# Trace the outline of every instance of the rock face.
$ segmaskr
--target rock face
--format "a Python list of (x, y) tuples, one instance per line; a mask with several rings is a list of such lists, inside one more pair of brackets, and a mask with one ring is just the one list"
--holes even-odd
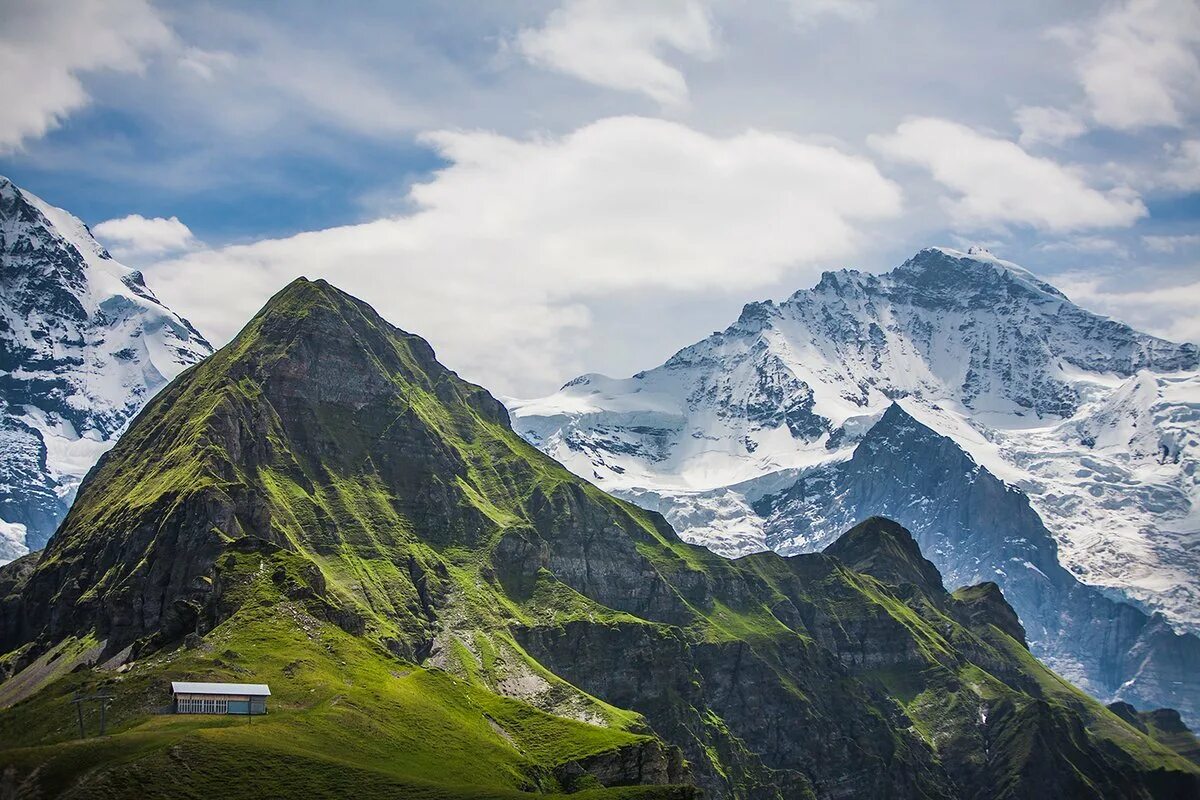
[(782, 303), (752, 303), (730, 328), (682, 351), (662, 366), (623, 381), (584, 375), (547, 399), (513, 403), (515, 426), (530, 441), (603, 487), (666, 516), (685, 539), (731, 556), (767, 549), (789, 554), (820, 550), (860, 520), (882, 513), (908, 526), (951, 587), (995, 581), (1018, 612), (1035, 654), (1106, 702), (1124, 697), (1141, 706), (1177, 706), (1191, 724), (1200, 724), (1199, 661), (1200, 562), (1193, 541), (1200, 488), (1200, 382), (1195, 345), (1168, 343), (1085, 311), (1025, 270), (984, 253), (929, 249), (884, 276), (838, 271)]
[(681, 785), (690, 782), (690, 775), (678, 749), (665, 746), (654, 740), (641, 745), (624, 747), (566, 764), (557, 771), (559, 780), (568, 791), (588, 786), (589, 780), (598, 782), (603, 786), (660, 785)]
[(187, 321), (159, 303), (139, 273), (114, 261), (80, 220), (0, 178), (0, 562), (43, 547), (63, 517), (81, 479), (145, 402), (174, 376), (211, 353), (211, 346)]
[[(456, 691), (477, 692), (455, 712), (494, 732), (489, 748), (511, 740), (512, 731), (474, 709), (500, 695), (550, 713), (537, 718), (545, 733), (530, 749), (554, 753), (556, 737), (577, 720), (639, 736), (636, 745), (563, 754), (552, 772), (527, 775), (524, 783), (549, 790), (681, 780), (703, 789), (709, 798), (906, 798), (1088, 796), (1170, 797), (1200, 791), (1200, 770), (1050, 673), (1010, 634), (999, 598), (952, 598), (907, 531), (889, 520), (871, 519), (823, 552), (787, 558), (767, 552), (732, 561), (681, 541), (661, 516), (622, 502), (573, 475), (515, 435), (499, 402), (442, 367), (425, 341), (390, 326), (369, 307), (322, 282), (299, 280), (277, 295), (232, 343), (158, 393), (84, 482), (76, 503), (36, 564), (30, 558), (0, 571), (0, 661), (21, 687), (37, 688), (39, 671), (68, 642), (97, 642), (97, 663), (127, 663), (148, 681), (245, 624), (271, 624), (269, 640), (311, 642), (322, 623), (437, 676), (454, 675)], [(65, 691), (63, 678), (0, 715), (0, 729)], [(81, 768), (68, 765), (18, 776), (24, 781)], [(257, 643), (262, 661), (275, 655)]]

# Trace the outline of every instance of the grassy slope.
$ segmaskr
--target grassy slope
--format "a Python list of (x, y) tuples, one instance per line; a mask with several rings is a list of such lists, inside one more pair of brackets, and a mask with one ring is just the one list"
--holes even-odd
[[(36, 767), (36, 784), (49, 796), (108, 797), (261, 797), (269, 789), (281, 796), (319, 795), (344, 789), (362, 797), (518, 797), (529, 791), (561, 790), (552, 769), (568, 761), (634, 744), (649, 737), (618, 727), (598, 727), (547, 714), (524, 703), (502, 697), (444, 671), (419, 668), (308, 614), (302, 605), (280, 594), (269, 560), (260, 570), (256, 554), (225, 579), (241, 581), (248, 600), (240, 611), (209, 633), (198, 646), (141, 660), (124, 672), (82, 671), (56, 680), (40, 693), (0, 715), (1, 760), (17, 766), (22, 775)], [(199, 679), (267, 681), (273, 688), (269, 715), (256, 718), (157, 715), (169, 698), (169, 679)], [(78, 742), (71, 698), (75, 691), (111, 693), (117, 700), (109, 713), (109, 736)], [(597, 792), (604, 797), (673, 797), (674, 790), (646, 788)], [(92, 708), (85, 723), (94, 738), (99, 722)]]
[[(914, 729), (960, 780), (987, 787), (981, 797), (1000, 798), (1034, 796), (1049, 789), (1030, 782), (1032, 764), (1049, 753), (1068, 776), (1060, 791), (1100, 795), (1119, 787), (1133, 797), (1151, 796), (1122, 782), (1121, 769), (1148, 775), (1150, 782), (1198, 774), (1193, 765), (1167, 745), (1145, 735), (1041, 664), (1022, 644), (994, 625), (968, 626), (954, 618), (953, 602), (940, 602), (908, 587), (902, 591), (838, 564), (821, 564), (825, 556), (815, 555), (783, 560), (760, 555), (740, 560), (765, 578), (782, 597), (798, 598), (794, 569), (804, 570), (798, 601), (815, 606), (833, 630), (857, 630), (863, 621), (884, 619), (898, 633), (903, 630), (913, 645), (911, 662), (891, 667), (863, 667), (855, 670), (862, 680), (876, 685), (903, 708)], [(991, 714), (992, 726), (983, 724)]]
[[(553, 766), (649, 738), (626, 730), (643, 725), (637, 716), (569, 691), (604, 728), (552, 715), (485, 689), (496, 680), (466, 652), (450, 652), (460, 662), (450, 671), (421, 669), (388, 653), (383, 644), (423, 628), (414, 583), (402, 564), (412, 558), (432, 575), (436, 565), (450, 574), (460, 616), (475, 619), (484, 647), (516, 648), (499, 626), (500, 619), (532, 617), (481, 579), (487, 547), (431, 547), (397, 510), (395, 500), (360, 458), (379, 431), (349, 419), (323, 419), (344, 440), (346, 458), (325, 463), (292, 449), (254, 374), (236, 374), (249, 355), (261, 375), (288, 352), (288, 337), (262, 334), (267, 315), (259, 315), (238, 339), (158, 398), (79, 498), (65, 541), (47, 555), (46, 566), (74, 555), (71, 546), (128, 526), (148, 513), (167, 513), (189, 495), (249, 485), (263, 486), (275, 529), (294, 553), (229, 553), (219, 561), (225, 604), (240, 610), (204, 637), (201, 647), (139, 662), (127, 674), (81, 673), (64, 678), (48, 672), (51, 687), (0, 716), (4, 758), (31, 766), (45, 762), (43, 786), (54, 794), (68, 781), (119, 754), (129, 769), (106, 772), (99, 784), (165, 795), (178, 790), (170, 775), (155, 768), (167, 757), (188, 760), (189, 785), (199, 796), (249, 765), (305, 761), (315, 790), (342, 769), (353, 769), (382, 795), (400, 783), (554, 790)], [(403, 337), (380, 336), (394, 344), (387, 369), (404, 368), (395, 378), (397, 416), (411, 412), (467, 465), (460, 495), (493, 524), (494, 533), (521, 523), (519, 507), (530, 491), (574, 480), (567, 472), (462, 403), (445, 403), (433, 395), (437, 387)], [(270, 682), (275, 691), (270, 718), (244, 726), (225, 720), (147, 716), (169, 698), (168, 679), (191, 676), (238, 679)], [(111, 687), (118, 698), (107, 745), (69, 743), (75, 729), (69, 693), (96, 685)], [(213, 429), (262, 412), (265, 408), (272, 456), (252, 475), (218, 443)], [(289, 315), (300, 321), (318, 304), (332, 305), (331, 298), (312, 284), (272, 307), (270, 325)], [(313, 603), (346, 607), (366, 620), (366, 636), (356, 637), (307, 613)], [(307, 565), (319, 566), (329, 597), (291, 601), (280, 590), (312, 584)], [(85, 597), (95, 596), (129, 578), (127, 562), (102, 573)], [(578, 612), (584, 601), (559, 585), (556, 600), (536, 613)], [(251, 780), (233, 792), (255, 797), (261, 785)], [(526, 475), (512, 481), (513, 465)], [(337, 539), (319, 536), (331, 528)]]

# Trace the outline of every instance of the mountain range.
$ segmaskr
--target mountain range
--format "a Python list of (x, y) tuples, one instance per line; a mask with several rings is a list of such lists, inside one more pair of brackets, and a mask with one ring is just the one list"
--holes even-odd
[(172, 378), (213, 351), (210, 345), (190, 323), (164, 306), (147, 286), (141, 274), (115, 261), (80, 220), (0, 177), (0, 563), (43, 547), (66, 513), (81, 479), (145, 402)]
[(1100, 698), (1179, 707), (1194, 725), (1200, 717), (1200, 506), (1200, 352), (1195, 345), (1168, 342), (1085, 310), (1029, 271), (984, 252), (929, 248), (884, 275), (838, 270), (782, 302), (750, 303), (732, 326), (678, 352), (660, 367), (618, 381), (596, 374), (580, 376), (546, 399), (509, 401), (516, 430), (545, 452), (609, 491), (663, 513), (685, 539), (731, 557), (769, 549), (788, 554), (821, 550), (857, 520), (883, 513), (905, 524), (953, 586), (995, 580), (1021, 616), (1035, 654)]
[[(824, 551), (787, 557), (766, 551), (731, 560), (680, 539), (661, 515), (616, 498), (566, 469), (515, 434), (503, 404), (442, 366), (425, 340), (391, 326), (370, 307), (324, 282), (299, 279), (277, 294), (230, 344), (180, 374), (150, 401), (84, 480), (66, 517), (45, 548), (0, 568), (0, 784), (16, 797), (119, 798), (309, 796), (492, 798), (575, 795), (582, 800), (609, 798), (889, 798), (1190, 797), (1200, 792), (1199, 744), (1170, 710), (1102, 705), (1044, 666), (1030, 653), (1020, 620), (994, 581), (950, 591), (909, 531), (894, 521), (872, 516), (839, 535)], [(269, 682), (271, 713), (248, 724), (219, 717), (162, 715), (172, 679)], [(75, 698), (110, 696), (107, 736), (77, 740)]]

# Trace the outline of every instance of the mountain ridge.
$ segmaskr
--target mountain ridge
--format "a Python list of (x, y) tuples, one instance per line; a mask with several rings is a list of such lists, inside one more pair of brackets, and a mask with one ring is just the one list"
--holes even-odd
[(1020, 611), (1035, 652), (1071, 681), (1104, 699), (1128, 698), (1136, 705), (1169, 705), (1180, 708), (1191, 721), (1200, 716), (1200, 685), (1193, 678), (1200, 666), (1200, 638), (1173, 633), (1163, 620), (1084, 585), (1058, 563), (1055, 541), (1021, 492), (1002, 483), (945, 437), (916, 421), (897, 402), (864, 438), (850, 460), (809, 472), (783, 491), (758, 497), (754, 506), (763, 514), (772, 548), (784, 553), (803, 552), (831, 541), (867, 507), (902, 521), (954, 584), (967, 585), (989, 580), (1003, 585), (1006, 598)]

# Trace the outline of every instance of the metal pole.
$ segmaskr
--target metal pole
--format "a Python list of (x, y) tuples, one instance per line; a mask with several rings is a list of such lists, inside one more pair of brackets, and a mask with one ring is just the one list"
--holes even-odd
[(105, 734), (106, 712), (108, 701), (106, 700), (101, 700), (100, 717), (100, 735), (102, 738)]
[(85, 738), (84, 724), (82, 710), (82, 699), (76, 699), (71, 701), (76, 705), (80, 740)]

